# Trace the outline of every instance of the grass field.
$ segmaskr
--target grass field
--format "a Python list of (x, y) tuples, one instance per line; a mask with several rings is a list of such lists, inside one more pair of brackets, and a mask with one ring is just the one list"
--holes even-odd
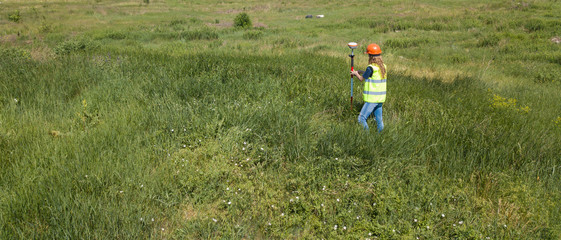
[[(494, 239), (561, 239), (561, 2), (556, 0), (512, 1), (439, 1), (435, 0), (369, 1), (250, 1), (64, 0), (40, 1), (23, 0), (0, 2), (0, 239)], [(350, 111), (349, 50), (345, 44), (356, 40), (360, 52), (372, 41), (380, 44), (388, 70), (388, 99), (384, 106), (385, 128), (381, 134), (363, 131), (356, 120), (362, 104), (360, 82), (355, 81), (355, 104)], [(239, 13), (248, 13), (253, 23), (251, 28), (235, 28), (234, 19)], [(355, 58), (355, 68), (365, 69), (367, 57), (359, 53)], [(304, 19), (307, 14), (326, 16), (322, 18)]]

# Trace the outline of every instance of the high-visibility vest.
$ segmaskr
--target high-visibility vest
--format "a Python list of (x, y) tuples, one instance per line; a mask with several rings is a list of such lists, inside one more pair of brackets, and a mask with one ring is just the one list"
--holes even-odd
[[(363, 99), (365, 102), (380, 103), (385, 102), (386, 96), (386, 83), (387, 71), (385, 76), (381, 76), (380, 69), (377, 64), (372, 64), (368, 66), (373, 69), (372, 76), (364, 81), (364, 86), (363, 95)], [(385, 68), (385, 63), (384, 66)]]

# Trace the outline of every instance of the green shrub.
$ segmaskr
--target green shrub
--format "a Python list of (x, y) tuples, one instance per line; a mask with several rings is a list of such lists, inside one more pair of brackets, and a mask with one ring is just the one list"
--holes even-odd
[(17, 11), (10, 15), (9, 16), (9, 20), (16, 23), (20, 22), (21, 18), (21, 15), (18, 9)]
[(241, 13), (237, 15), (234, 20), (234, 26), (240, 28), (248, 28), (252, 27), (252, 23), (250, 18), (248, 14), (244, 13)]

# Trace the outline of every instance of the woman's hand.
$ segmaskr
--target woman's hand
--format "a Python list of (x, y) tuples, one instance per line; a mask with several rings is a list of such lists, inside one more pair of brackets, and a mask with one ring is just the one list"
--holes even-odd
[(361, 75), (360, 75), (358, 71), (354, 70), (356, 71), (352, 71), (349, 73), (353, 76), (355, 76), (361, 81), (363, 81), (363, 79)]

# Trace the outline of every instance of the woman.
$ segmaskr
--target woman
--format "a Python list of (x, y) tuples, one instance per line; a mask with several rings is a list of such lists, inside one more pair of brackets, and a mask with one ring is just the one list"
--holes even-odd
[(386, 98), (386, 67), (381, 57), (382, 52), (380, 48), (377, 44), (373, 43), (367, 46), (367, 52), (369, 56), (368, 66), (365, 72), (361, 75), (356, 71), (351, 71), (351, 74), (357, 77), (361, 81), (365, 80), (363, 94), (364, 104), (358, 117), (358, 121), (365, 129), (369, 129), (366, 119), (374, 112), (375, 119), (377, 123), (378, 132), (381, 132), (384, 126), (382, 118), (382, 106)]

